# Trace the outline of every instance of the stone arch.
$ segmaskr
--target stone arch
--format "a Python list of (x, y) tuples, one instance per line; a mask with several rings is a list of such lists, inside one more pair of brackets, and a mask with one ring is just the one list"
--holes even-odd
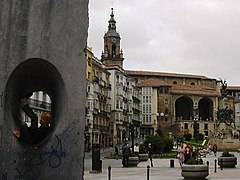
[[(8, 79), (5, 91), (6, 97), (5, 109), (7, 125), (10, 131), (11, 131), (18, 126), (17, 120), (18, 122), (20, 108), (19, 101), (20, 97), (26, 94), (31, 93), (35, 91), (42, 91), (47, 93), (51, 99), (51, 113), (53, 117), (53, 121), (50, 132), (47, 136), (43, 141), (46, 141), (56, 127), (60, 118), (62, 114), (65, 114), (66, 108), (64, 108), (66, 101), (66, 89), (65, 84), (61, 75), (55, 66), (49, 62), (49, 61), (37, 58), (33, 58), (24, 61), (17, 66), (12, 73)], [(43, 142), (39, 142), (39, 144)]]
[(186, 96), (183, 96), (179, 98), (175, 101), (175, 112), (177, 119), (179, 118), (183, 120), (190, 120), (193, 116), (193, 101), (190, 97)]
[(210, 99), (205, 97), (201, 99), (200, 100), (198, 104), (199, 114), (199, 118), (202, 120), (211, 120), (213, 117), (213, 101)]

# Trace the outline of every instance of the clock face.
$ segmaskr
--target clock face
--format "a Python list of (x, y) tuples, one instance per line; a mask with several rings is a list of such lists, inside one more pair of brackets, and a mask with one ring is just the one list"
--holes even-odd
[(112, 43), (116, 43), (117, 39), (116, 41), (116, 38), (112, 38)]

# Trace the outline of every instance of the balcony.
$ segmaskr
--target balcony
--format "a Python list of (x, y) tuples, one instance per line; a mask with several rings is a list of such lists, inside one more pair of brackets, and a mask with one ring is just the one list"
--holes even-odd
[(34, 99), (30, 99), (30, 106), (36, 108), (37, 109), (50, 110), (51, 108), (51, 103), (46, 102)]
[(99, 83), (99, 78), (96, 76), (93, 77), (93, 82), (95, 82)]

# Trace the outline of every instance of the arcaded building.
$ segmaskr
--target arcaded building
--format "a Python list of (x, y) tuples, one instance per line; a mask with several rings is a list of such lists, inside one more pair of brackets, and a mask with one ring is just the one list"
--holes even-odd
[(157, 128), (161, 128), (165, 133), (167, 128), (171, 129), (169, 133), (176, 134), (177, 131), (194, 134), (194, 130), (199, 133), (203, 133), (207, 137), (210, 131), (216, 128), (216, 113), (218, 109), (218, 99), (220, 96), (220, 85), (219, 81), (204, 76), (181, 74), (155, 72), (139, 71), (132, 71), (125, 71), (127, 75), (134, 79), (137, 87), (141, 88), (142, 100), (142, 119), (141, 134), (143, 135), (154, 134)]

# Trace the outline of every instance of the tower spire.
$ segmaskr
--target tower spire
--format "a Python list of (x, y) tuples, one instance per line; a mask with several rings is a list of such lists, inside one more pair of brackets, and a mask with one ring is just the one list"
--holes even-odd
[(114, 15), (113, 8), (111, 8), (110, 18), (108, 22), (108, 31), (105, 33), (104, 38), (104, 50), (101, 57), (101, 60), (105, 65), (110, 66), (118, 66), (122, 68), (123, 66), (123, 62), (124, 58), (123, 57), (123, 53), (121, 49), (120, 42), (121, 39), (119, 34), (116, 30), (116, 20), (114, 19)]
[(108, 22), (109, 24), (108, 28), (109, 32), (111, 30), (116, 30), (116, 22), (114, 18), (113, 8), (111, 8), (110, 20)]

